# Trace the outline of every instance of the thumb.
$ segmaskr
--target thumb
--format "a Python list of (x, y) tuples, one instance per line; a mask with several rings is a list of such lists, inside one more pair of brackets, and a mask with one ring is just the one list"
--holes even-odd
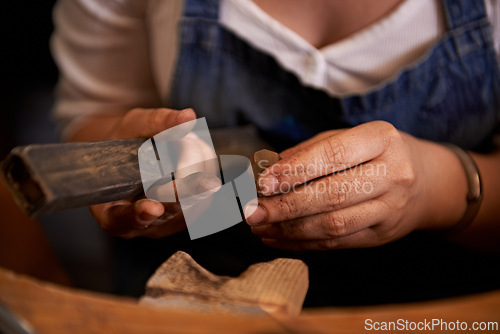
[(123, 200), (107, 203), (95, 205), (90, 208), (93, 215), (105, 231), (112, 235), (126, 237), (135, 232), (143, 230), (154, 223), (158, 218), (164, 214), (165, 210), (161, 203), (156, 202), (145, 199), (133, 202), (129, 200)]
[(112, 137), (116, 139), (121, 138), (135, 138), (139, 137), (144, 138), (148, 138), (167, 129), (183, 123), (191, 121), (196, 119), (196, 115), (193, 109), (176, 110), (165, 108), (149, 109), (137, 108), (128, 112), (117, 125), (113, 132)]

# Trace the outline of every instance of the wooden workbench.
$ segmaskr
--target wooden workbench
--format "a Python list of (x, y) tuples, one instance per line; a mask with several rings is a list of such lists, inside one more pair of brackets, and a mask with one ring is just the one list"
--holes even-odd
[(471, 323), (477, 321), (500, 321), (500, 290), (483, 294), (436, 301), (409, 304), (362, 307), (340, 307), (320, 309), (305, 309), (299, 317), (292, 318), (272, 316), (263, 313), (259, 315), (229, 314), (211, 314), (182, 311), (165, 310), (139, 305), (135, 299), (119, 297), (63, 287), (43, 282), (0, 268), (0, 302), (18, 316), (24, 319), (39, 333), (233, 333), (363, 333), (366, 318), (375, 321), (394, 321), (401, 319), (418, 322), (435, 318), (445, 321), (462, 321)]

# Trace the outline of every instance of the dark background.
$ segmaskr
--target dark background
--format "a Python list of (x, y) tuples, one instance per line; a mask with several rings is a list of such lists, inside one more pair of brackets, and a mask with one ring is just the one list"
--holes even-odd
[(33, 142), (48, 142), (57, 140), (54, 124), (50, 122), (49, 115), (53, 98), (52, 91), (57, 79), (57, 69), (51, 57), (49, 47), (49, 41), (53, 28), (51, 15), (55, 0), (30, 1), (29, 2), (13, 1), (6, 1), (0, 14), (1, 30), (2, 34), (0, 91), (1, 100), (0, 127), (0, 155), (1, 159), (13, 146)]
[[(0, 52), (1, 57), (0, 66), (0, 161), (15, 146), (36, 143), (51, 143), (59, 141), (56, 126), (50, 116), (54, 99), (54, 89), (57, 82), (58, 73), (50, 53), (50, 38), (53, 30), (52, 13), (56, 0), (26, 1), (5, 1), (0, 16), (0, 23), (2, 38)], [(109, 292), (111, 287), (111, 281), (109, 239), (91, 216), (87, 208), (83, 208), (40, 217), (39, 222), (49, 239), (54, 250), (68, 273), (74, 285), (81, 288)], [(12, 224), (17, 222), (0, 222)]]

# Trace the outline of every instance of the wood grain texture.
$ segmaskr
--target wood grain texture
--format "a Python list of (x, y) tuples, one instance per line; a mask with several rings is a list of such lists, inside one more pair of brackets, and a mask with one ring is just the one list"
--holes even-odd
[(202, 310), (208, 312), (221, 312), (254, 313), (258, 314), (263, 312), (287, 314), (293, 316), (299, 315), (309, 286), (308, 268), (301, 260), (279, 258), (269, 262), (258, 263), (251, 266), (238, 277), (218, 276), (208, 271), (195, 262), (190, 255), (184, 252), (178, 251), (162, 264), (148, 281), (146, 285), (146, 295), (140, 301), (145, 304), (172, 309), (173, 308), (192, 310)]
[(76, 143), (39, 144), (17, 147), (0, 163), (0, 177), (4, 178), (16, 201), (26, 214), (32, 217), (42, 214), (49, 213), (137, 196), (143, 192), (137, 152), (144, 139), (121, 139)]
[(25, 276), (18, 275), (0, 268), (0, 301), (13, 312), (30, 323), (37, 333), (189, 333), (284, 333), (288, 332), (278, 322), (269, 316), (264, 314), (257, 316), (244, 317), (240, 315), (224, 314), (211, 314), (193, 311), (187, 312), (171, 310), (163, 310), (141, 305), (135, 299), (119, 297), (64, 288), (34, 280)]
[[(18, 315), (29, 321), (38, 333), (255, 333), (356, 333), (365, 332), (364, 327), (365, 318), (375, 321), (395, 321), (402, 319), (413, 321), (422, 321), (435, 318), (450, 321), (466, 321), (470, 323), (477, 321), (500, 321), (500, 290), (482, 294), (436, 301), (396, 305), (361, 307), (341, 307), (318, 309), (305, 309), (299, 317), (273, 316), (265, 314), (254, 315), (230, 314), (212, 314), (190, 311), (161, 310), (138, 304), (136, 300), (60, 287), (35, 280), (0, 268), (0, 301)], [(405, 333), (415, 333), (423, 331), (408, 331)]]

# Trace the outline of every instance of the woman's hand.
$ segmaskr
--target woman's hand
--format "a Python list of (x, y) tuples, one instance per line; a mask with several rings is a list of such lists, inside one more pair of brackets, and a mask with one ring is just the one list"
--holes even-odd
[[(184, 230), (186, 227), (179, 203), (161, 203), (143, 198), (131, 198), (92, 206), (90, 210), (103, 229), (113, 235), (129, 238), (141, 236), (155, 238), (161, 238)], [(190, 109), (182, 110), (161, 109), (133, 109), (118, 120), (106, 137), (110, 139), (129, 138), (136, 138), (140, 137), (147, 138), (152, 137), (158, 133), (174, 126), (196, 119), (194, 111)]]
[(259, 208), (247, 221), (256, 235), (260, 236), (265, 244), (275, 247), (291, 249), (324, 249), (366, 247), (381, 245), (400, 238), (417, 229), (446, 229), (459, 221), (466, 208), (465, 197), (467, 189), (465, 175), (458, 160), (451, 151), (440, 145), (418, 139), (396, 130), (390, 123), (375, 121), (346, 130), (336, 130), (323, 133), (281, 154), (283, 159), (263, 172), (259, 179), (259, 187), (265, 197), (259, 199)]

